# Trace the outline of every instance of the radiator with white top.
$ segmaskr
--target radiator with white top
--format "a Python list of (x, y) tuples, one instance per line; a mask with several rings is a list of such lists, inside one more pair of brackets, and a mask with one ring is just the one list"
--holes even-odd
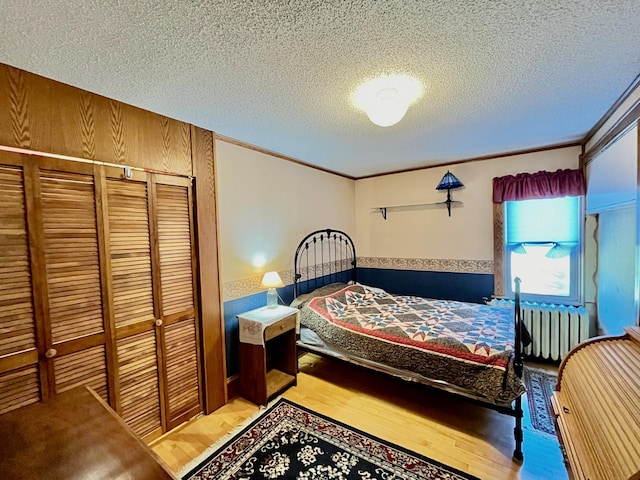
[[(523, 350), (526, 356), (552, 360), (562, 360), (572, 348), (581, 342), (588, 339), (590, 335), (590, 322), (587, 310), (582, 306), (577, 307), (572, 306), (531, 302), (521, 302), (521, 317), (532, 338), (532, 343)], [(494, 299), (488, 304), (513, 309), (514, 301), (505, 299)]]

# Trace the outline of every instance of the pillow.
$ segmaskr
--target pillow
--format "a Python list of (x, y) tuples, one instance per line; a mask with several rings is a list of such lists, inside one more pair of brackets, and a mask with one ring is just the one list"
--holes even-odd
[(300, 295), (293, 300), (290, 305), (291, 307), (301, 309), (312, 299), (316, 297), (329, 295), (334, 293), (338, 291), (347, 286), (347, 284), (341, 283), (333, 283), (318, 288), (308, 293)]
[(356, 285), (360, 285), (361, 286), (366, 290), (372, 293), (387, 293), (384, 289), (376, 287), (369, 286), (358, 282), (355, 282)]

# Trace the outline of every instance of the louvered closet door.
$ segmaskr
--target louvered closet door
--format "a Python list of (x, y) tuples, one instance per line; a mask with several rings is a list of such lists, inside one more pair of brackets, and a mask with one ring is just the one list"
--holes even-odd
[(152, 254), (148, 208), (149, 199), (146, 173), (135, 172), (135, 179), (106, 178), (108, 222), (108, 247), (112, 286), (112, 312), (116, 333), (119, 399), (117, 410), (125, 421), (138, 435), (153, 438), (163, 432), (159, 363), (159, 336), (155, 322), (158, 317), (154, 303), (154, 291), (152, 267)]
[(108, 262), (111, 280), (110, 303), (116, 334), (119, 400), (116, 409), (136, 433), (150, 440), (201, 411), (201, 400), (199, 376), (199, 343), (195, 302), (190, 181), (184, 178), (134, 172), (131, 179), (122, 179), (122, 169), (106, 168), (105, 172), (108, 250)]
[(155, 212), (158, 249), (161, 318), (163, 323), (161, 328), (163, 335), (163, 355), (166, 371), (166, 390), (168, 427), (172, 428), (202, 410), (202, 404), (199, 366), (199, 333), (194, 279), (195, 263), (191, 186), (187, 179), (171, 178), (157, 176), (154, 183), (155, 197), (153, 208)]
[(191, 186), (189, 178), (134, 172), (134, 179), (122, 180), (122, 170), (88, 164), (0, 152), (0, 414), (86, 384), (98, 392), (137, 433), (150, 439), (202, 411), (200, 375), (199, 330), (196, 299)]
[(32, 300), (32, 286), (27, 225), (27, 208), (25, 198), (25, 185), (21, 157), (15, 154), (0, 151), (0, 414), (37, 402), (41, 399), (40, 386), (40, 367), (38, 358), (36, 324), (34, 306)]
[(34, 175), (34, 202), (37, 236), (40, 240), (38, 277), (42, 279), (38, 293), (44, 304), (43, 314), (46, 357), (49, 361), (48, 370), (49, 389), (54, 393), (60, 393), (82, 385), (89, 385), (106, 401), (110, 400), (107, 366), (111, 350), (103, 316), (102, 286), (93, 166), (86, 164), (60, 165), (60, 162), (41, 160), (37, 175)]
[(111, 356), (105, 320), (103, 315), (101, 270), (93, 166), (38, 157), (2, 152), (0, 159), (0, 292), (0, 412), (16, 409), (82, 385), (91, 385), (106, 401), (114, 401), (108, 374), (108, 366)]

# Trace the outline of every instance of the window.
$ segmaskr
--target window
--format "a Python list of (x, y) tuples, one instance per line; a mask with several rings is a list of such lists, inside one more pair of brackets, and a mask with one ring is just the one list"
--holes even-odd
[(582, 209), (581, 196), (555, 198), (514, 201), (505, 201), (505, 266), (507, 295), (513, 293), (515, 277), (520, 277), (522, 297), (534, 300), (560, 302), (566, 303), (580, 301), (580, 259), (582, 231), (581, 213)]

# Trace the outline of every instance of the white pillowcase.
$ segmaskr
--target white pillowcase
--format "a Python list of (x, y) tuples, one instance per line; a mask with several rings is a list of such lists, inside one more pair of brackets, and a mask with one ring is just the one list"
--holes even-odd
[(366, 290), (372, 293), (387, 293), (384, 289), (376, 287), (374, 287), (359, 283), (360, 282), (355, 282), (356, 285), (360, 285), (361, 286)]

